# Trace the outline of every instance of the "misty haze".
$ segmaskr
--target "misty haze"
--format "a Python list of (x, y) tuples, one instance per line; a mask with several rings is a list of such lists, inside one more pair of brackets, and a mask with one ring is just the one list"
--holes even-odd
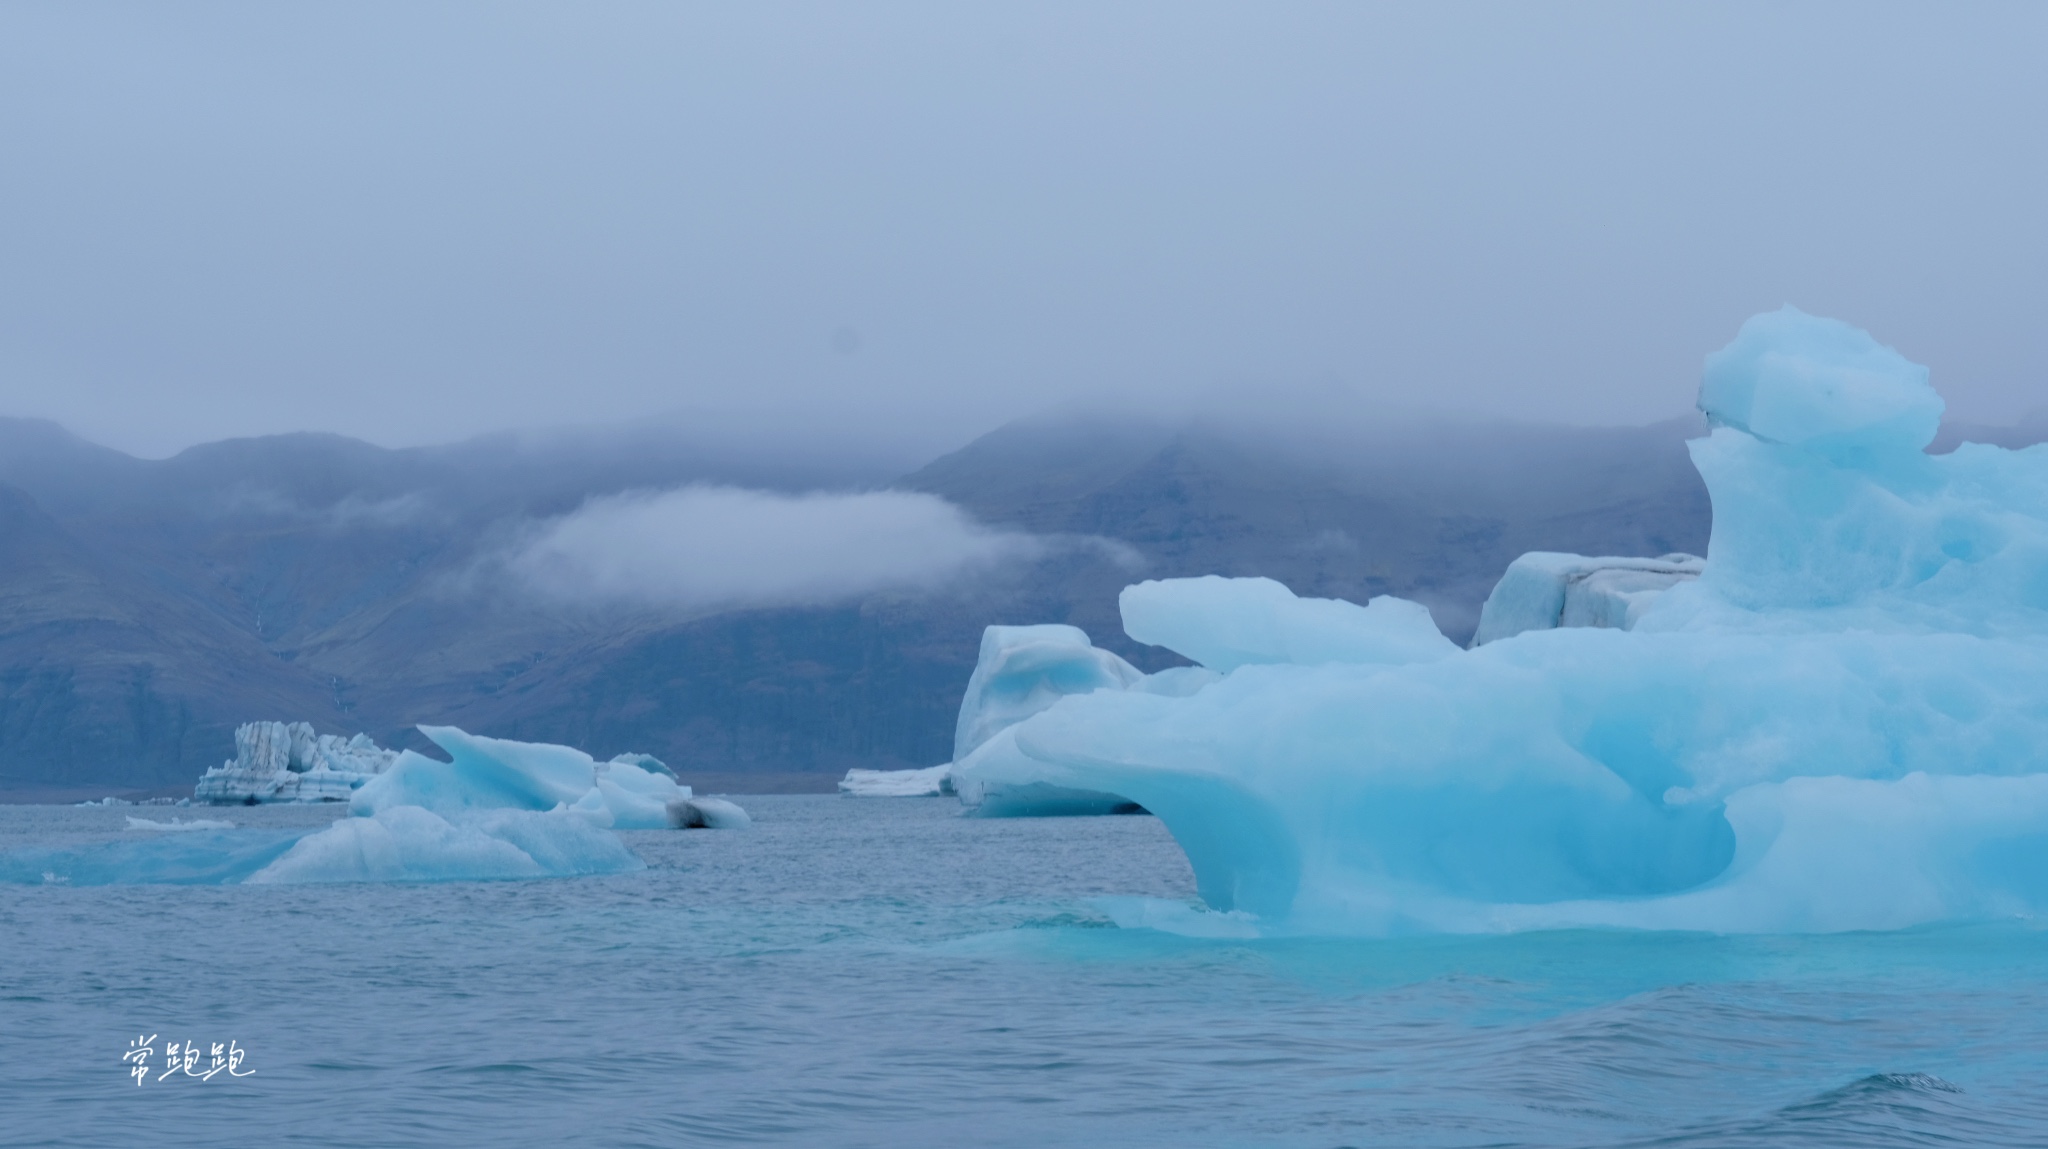
[(2048, 378), (2048, 8), (2020, 3), (728, 5), (92, 3), (0, 9), (0, 937), (0, 1128), (27, 1144), (1484, 1146), (2040, 1144), (2048, 1116)]

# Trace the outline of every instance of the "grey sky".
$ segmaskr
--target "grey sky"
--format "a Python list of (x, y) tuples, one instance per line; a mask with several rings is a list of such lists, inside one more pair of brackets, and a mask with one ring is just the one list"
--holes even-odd
[(1649, 421), (1686, 408), (1702, 361), (1750, 314), (1785, 302), (1856, 323), (1926, 364), (1958, 415), (2000, 420), (2048, 403), (2048, 5), (844, 4), (94, 4), (72, 1), (0, 7), (0, 413), (51, 416), (96, 439), (150, 454), (229, 434), (327, 428), (391, 445), (443, 440), (501, 427), (615, 420), (705, 406), (842, 430), (964, 438), (1006, 418), (1076, 401), (1171, 399), (1276, 385), (1354, 407), (1389, 402), (1572, 421)]

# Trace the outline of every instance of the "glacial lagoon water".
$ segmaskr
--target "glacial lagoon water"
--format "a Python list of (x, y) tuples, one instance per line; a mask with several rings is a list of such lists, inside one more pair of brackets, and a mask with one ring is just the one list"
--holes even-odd
[[(858, 801), (825, 796), (752, 796), (750, 832), (625, 832), (647, 870), (560, 880), (260, 887), (0, 884), (0, 1146), (651, 1146), (747, 1144), (841, 1146), (2037, 1146), (2048, 1142), (2048, 930), (2029, 922), (1824, 936), (1748, 936), (1592, 931), (1379, 940), (1209, 940), (1114, 923), (1135, 920), (1129, 899), (1192, 900), (1188, 863), (1153, 817), (967, 820), (950, 799)], [(260, 808), (213, 811), (0, 807), (0, 851), (134, 838), (126, 817), (224, 816), (252, 835), (326, 823), (334, 809)], [(235, 1044), (244, 1076), (157, 1078), (167, 1041)], [(121, 1058), (136, 1037), (152, 1035), (159, 1056), (140, 1085)]]

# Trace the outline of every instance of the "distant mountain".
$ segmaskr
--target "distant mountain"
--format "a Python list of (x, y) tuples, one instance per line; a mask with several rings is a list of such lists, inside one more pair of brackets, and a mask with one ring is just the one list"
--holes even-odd
[(1122, 637), (1115, 594), (1135, 578), (1204, 574), (1269, 575), (1305, 594), (1361, 599), (1389, 592), (1428, 603), (1446, 632), (1463, 641), (1491, 584), (1512, 557), (1533, 548), (1644, 555), (1705, 550), (1710, 508), (1682, 444), (1701, 428), (1691, 420), (1621, 429), (1421, 424), (1283, 432), (1217, 419), (1169, 424), (1081, 417), (1011, 424), (892, 482), (946, 498), (989, 523), (1046, 535), (1091, 536), (1124, 545), (1051, 547), (1045, 557), (941, 592), (879, 594), (837, 606), (705, 612), (571, 608), (471, 577), (478, 557), (533, 519), (569, 511), (594, 495), (706, 482), (790, 490), (884, 486), (894, 474), (868, 461), (661, 429), (554, 436), (502, 436), (444, 447), (389, 450), (332, 435), (293, 435), (210, 443), (166, 460), (140, 460), (78, 440), (46, 422), (0, 419), (0, 789), (182, 786), (231, 753), (233, 726), (257, 718), (308, 720), (323, 732), (367, 731), (386, 744), (419, 746), (413, 723), (446, 721), (486, 734), (571, 743), (601, 755), (645, 750), (688, 772), (761, 773), (925, 766), (948, 757), (957, 702), (987, 623), (1070, 622), (1149, 669), (1178, 659)]

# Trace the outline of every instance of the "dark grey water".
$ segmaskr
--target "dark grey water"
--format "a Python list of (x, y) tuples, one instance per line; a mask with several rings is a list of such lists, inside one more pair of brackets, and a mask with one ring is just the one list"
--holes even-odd
[[(1743, 938), (1586, 932), (1384, 941), (1208, 941), (1115, 926), (1095, 897), (1192, 898), (1191, 875), (1164, 828), (1153, 818), (965, 820), (950, 801), (767, 796), (748, 799), (754, 831), (626, 834), (650, 869), (620, 876), (535, 882), (272, 887), (0, 885), (0, 1143), (9, 1146), (821, 1145), (1483, 1146), (2048, 1145), (2048, 934), (2027, 924), (1813, 938)], [(127, 813), (164, 819), (172, 811), (0, 807), (0, 850), (121, 837)], [(245, 1076), (134, 1081), (121, 1057), (133, 1038), (167, 1041), (236, 1044)], [(317, 824), (332, 811), (240, 808), (221, 815), (250, 827)]]

